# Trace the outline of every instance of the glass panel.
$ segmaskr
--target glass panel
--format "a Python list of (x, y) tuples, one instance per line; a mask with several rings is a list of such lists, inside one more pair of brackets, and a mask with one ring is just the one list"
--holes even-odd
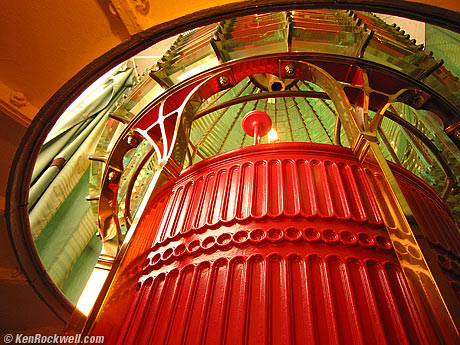
[(306, 11), (292, 11), (292, 20), (293, 24), (292, 37), (292, 51), (327, 53), (349, 56), (358, 56), (361, 51), (364, 44), (367, 40), (370, 32), (363, 27), (357, 24), (355, 20), (345, 11), (330, 11), (326, 10)]
[(445, 67), (455, 76), (460, 77), (460, 63), (459, 59), (460, 55), (460, 34), (434, 25), (426, 24), (425, 29), (425, 46), (428, 51), (433, 51), (435, 58), (443, 58)]
[[(401, 103), (394, 103), (394, 109), (398, 115), (403, 116), (405, 120), (412, 124), (426, 136), (442, 155), (453, 175), (458, 177), (460, 174), (460, 156), (455, 145), (451, 140), (444, 132), (442, 128), (442, 124), (435, 114), (431, 114), (422, 110), (416, 110), (411, 107)], [(431, 164), (422, 166), (420, 173), (410, 170), (423, 179), (435, 189), (441, 195), (446, 185), (446, 175), (438, 161), (431, 153), (432, 152), (428, 149), (433, 160)], [(450, 193), (446, 201), (452, 212), (457, 224), (460, 224), (460, 194)], [(423, 164), (423, 161), (417, 164)]]
[(136, 217), (137, 212), (147, 190), (155, 174), (158, 169), (158, 162), (156, 154), (153, 154), (151, 158), (147, 162), (142, 169), (139, 174), (136, 178), (132, 192), (130, 204), (130, 213), (132, 218)]
[(371, 40), (364, 54), (364, 58), (371, 61), (387, 66), (415, 78), (422, 78), (427, 71), (432, 70), (437, 63), (430, 55), (423, 51), (419, 51), (415, 52), (411, 49), (394, 41), (387, 39), (376, 34)]
[(424, 83), (430, 87), (437, 92), (442, 97), (447, 98), (445, 99), (460, 110), (460, 84), (457, 78), (448, 71), (442, 66), (436, 70), (424, 80)]
[(106, 159), (110, 153), (119, 137), (126, 126), (125, 124), (119, 121), (112, 118), (109, 118), (101, 135), (100, 139), (94, 152), (93, 156), (105, 158)]
[(217, 66), (219, 62), (215, 54), (211, 44), (211, 39), (213, 38), (217, 25), (212, 24), (196, 30), (193, 30), (179, 37), (168, 52), (160, 59), (154, 71), (151, 72), (151, 76), (157, 81), (165, 87), (169, 87), (178, 83), (196, 74), (212, 67)]
[(415, 52), (419, 50), (422, 46), (416, 44), (415, 40), (411, 40), (409, 35), (399, 28), (396, 24), (388, 25), (385, 21), (378, 17), (370, 13), (362, 12), (356, 12), (350, 11), (351, 15), (361, 20), (363, 24), (367, 25), (368, 28), (373, 30), (378, 37), (382, 37), (397, 44), (405, 46), (406, 48)]
[(121, 230), (122, 234), (125, 234), (127, 230), (127, 225), (124, 218), (125, 212), (125, 201), (124, 201), (132, 179), (136, 177), (134, 175), (139, 165), (144, 157), (151, 151), (152, 145), (146, 140), (144, 140), (135, 148), (127, 152), (123, 160), (124, 171), (123, 172), (119, 182), (117, 198), (118, 210), (118, 216)]
[(144, 80), (138, 84), (136, 88), (124, 102), (120, 108), (115, 112), (116, 116), (118, 114), (128, 122), (143, 109), (154, 99), (158, 97), (164, 91), (162, 87), (155, 81), (149, 76), (145, 76)]
[(285, 12), (280, 12), (261, 15), (254, 15), (237, 18), (226, 22), (231, 24), (233, 30), (225, 35), (218, 36), (214, 43), (220, 55), (224, 61), (227, 61), (244, 57), (274, 53), (287, 52), (288, 48), (287, 40), (288, 36), (288, 24)]

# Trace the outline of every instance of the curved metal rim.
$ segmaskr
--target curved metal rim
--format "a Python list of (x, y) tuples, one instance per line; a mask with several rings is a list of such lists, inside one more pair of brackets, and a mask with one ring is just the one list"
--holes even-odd
[(138, 176), (147, 163), (148, 163), (150, 159), (154, 154), (156, 149), (152, 148), (142, 157), (142, 158), (139, 164), (133, 173), (128, 185), (126, 194), (125, 199), (125, 213), (124, 215), (125, 219), (130, 226), (132, 222), (131, 204), (132, 190), (135, 182)]
[[(429, 5), (406, 1), (390, 4), (385, 0), (375, 1), (324, 1), (313, 3), (290, 1), (269, 0), (262, 3), (256, 1), (250, 4), (246, 0), (196, 12), (168, 22), (160, 24), (137, 34), (99, 57), (85, 67), (60, 88), (39, 111), (29, 127), (19, 146), (11, 167), (6, 191), (5, 216), (11, 244), (19, 264), (27, 278), (41, 299), (46, 303), (48, 293), (56, 298), (58, 305), (50, 308), (63, 320), (68, 319), (72, 308), (71, 304), (51, 280), (43, 266), (37, 252), (31, 235), (27, 209), (29, 187), (33, 168), (43, 141), (59, 116), (71, 103), (79, 95), (100, 76), (118, 64), (153, 44), (171, 36), (192, 28), (234, 16), (256, 13), (299, 8), (323, 8), (352, 9), (370, 11), (377, 9), (377, 12), (393, 14), (427, 22), (460, 32), (460, 13)], [(40, 284), (42, 288), (35, 287)]]

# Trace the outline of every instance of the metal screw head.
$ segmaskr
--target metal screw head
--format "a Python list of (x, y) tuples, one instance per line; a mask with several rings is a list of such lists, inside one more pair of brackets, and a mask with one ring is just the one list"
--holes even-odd
[(126, 137), (126, 141), (129, 145), (134, 146), (138, 143), (138, 139), (133, 135), (131, 134)]
[(112, 182), (113, 182), (118, 178), (119, 174), (115, 171), (110, 171), (108, 175), (108, 180)]
[(229, 86), (230, 85), (230, 81), (229, 77), (225, 75), (222, 75), (218, 77), (218, 82), (220, 87), (224, 88)]
[(294, 76), (296, 71), (295, 66), (294, 66), (290, 64), (284, 67), (284, 71), (286, 75), (286, 76), (290, 77)]
[(458, 140), (460, 140), (460, 130), (456, 130), (458, 131), (454, 132), (454, 137)]
[(423, 96), (419, 95), (418, 95), (414, 97), (413, 101), (413, 105), (419, 107), (423, 105), (424, 101), (424, 100)]
[(419, 90), (415, 90), (413, 96), (412, 101), (412, 105), (417, 108), (421, 107), (427, 100), (427, 98), (423, 92)]

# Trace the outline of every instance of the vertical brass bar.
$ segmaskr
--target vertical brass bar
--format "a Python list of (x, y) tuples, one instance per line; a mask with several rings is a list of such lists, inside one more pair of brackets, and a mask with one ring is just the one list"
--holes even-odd
[[(460, 314), (455, 296), (436, 259), (434, 254), (421, 230), (419, 225), (409, 206), (397, 181), (380, 149), (378, 141), (363, 136), (361, 140), (366, 141), (361, 146), (370, 146), (364, 159), (364, 164), (371, 164), (378, 167), (378, 171), (372, 176), (367, 175), (370, 185), (374, 192), (379, 208), (388, 208), (391, 215), (391, 221), (384, 219), (386, 228), (393, 245), (397, 257), (412, 293), (420, 314), (427, 314), (421, 319), (430, 323), (440, 343), (455, 344), (459, 343), (458, 321), (460, 320)], [(359, 151), (354, 154), (360, 155)]]

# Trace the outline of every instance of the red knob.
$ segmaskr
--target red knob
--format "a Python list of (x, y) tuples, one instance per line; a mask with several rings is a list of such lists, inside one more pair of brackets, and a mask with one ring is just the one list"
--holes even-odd
[(259, 137), (265, 136), (271, 129), (272, 123), (270, 116), (266, 113), (258, 110), (254, 110), (246, 114), (242, 122), (242, 126), (245, 133), (253, 137), (254, 137), (254, 144), (256, 144)]

